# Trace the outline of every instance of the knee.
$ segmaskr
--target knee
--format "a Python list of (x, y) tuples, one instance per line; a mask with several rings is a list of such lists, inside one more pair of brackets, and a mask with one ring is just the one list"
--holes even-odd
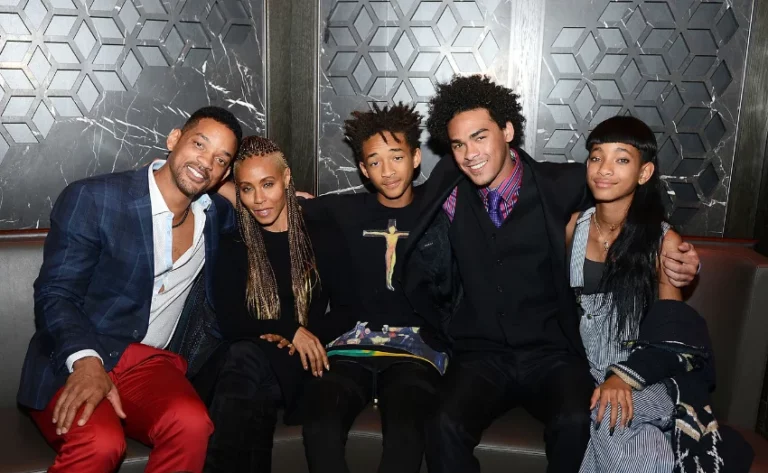
[(103, 471), (110, 471), (116, 467), (124, 456), (126, 451), (126, 444), (125, 435), (119, 424), (114, 425), (110, 424), (101, 425), (95, 423), (89, 427), (87, 423), (82, 432), (71, 444), (86, 451), (89, 462), (103, 466)]
[(574, 432), (572, 433), (588, 430), (591, 424), (591, 416), (589, 410), (582, 406), (578, 408), (565, 409), (552, 418), (547, 427), (548, 430)]
[(176, 438), (183, 438), (187, 442), (200, 445), (204, 448), (213, 432), (214, 427), (206, 408), (200, 399), (190, 396), (181, 398), (174, 402), (158, 421), (154, 431), (159, 441), (164, 436), (172, 436)]

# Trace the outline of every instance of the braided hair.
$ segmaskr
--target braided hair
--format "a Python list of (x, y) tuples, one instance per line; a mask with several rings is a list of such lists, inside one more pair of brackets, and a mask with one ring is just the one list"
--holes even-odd
[[(247, 306), (259, 320), (274, 320), (280, 317), (280, 306), (277, 283), (267, 253), (261, 229), (258, 223), (243, 204), (238, 186), (236, 186), (236, 210), (241, 236), (247, 249), (249, 267), (246, 294)], [(288, 216), (288, 234), (291, 270), (292, 289), (294, 296), (296, 317), (301, 326), (306, 326), (307, 322), (312, 289), (319, 280), (315, 258), (296, 195), (294, 184), (291, 178), (286, 189), (285, 197)], [(245, 137), (234, 161), (235, 174), (239, 166), (247, 159), (275, 158), (282, 171), (288, 168), (288, 164), (278, 145), (269, 139), (255, 136)]]

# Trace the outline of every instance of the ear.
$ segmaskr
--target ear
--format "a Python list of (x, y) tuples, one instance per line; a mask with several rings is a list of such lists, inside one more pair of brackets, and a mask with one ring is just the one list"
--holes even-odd
[(418, 168), (421, 163), (422, 157), (421, 153), (420, 148), (417, 148), (413, 153), (413, 169), (414, 169)]
[(514, 127), (510, 121), (508, 121), (503, 129), (503, 133), (505, 140), (507, 143), (511, 143), (514, 138), (515, 134), (515, 132)]
[(638, 181), (639, 185), (645, 184), (652, 176), (655, 171), (655, 167), (652, 161), (644, 164), (641, 168), (640, 176)]
[(283, 179), (285, 188), (288, 188), (291, 178), (291, 170), (288, 166), (283, 172)]
[(177, 128), (172, 130), (170, 134), (168, 135), (166, 144), (169, 151), (173, 151), (173, 150), (178, 143), (182, 135), (182, 130)]
[(365, 178), (370, 179), (367, 169), (365, 166), (364, 162), (360, 161), (358, 164), (360, 170), (365, 177)]

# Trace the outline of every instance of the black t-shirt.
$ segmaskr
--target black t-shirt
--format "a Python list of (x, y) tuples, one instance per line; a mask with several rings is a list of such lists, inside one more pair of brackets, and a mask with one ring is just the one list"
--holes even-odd
[(370, 330), (380, 330), (382, 325), (397, 326), (420, 326), (423, 322), (414, 313), (399, 283), (407, 236), (415, 226), (419, 214), (420, 190), (415, 187), (415, 197), (412, 203), (402, 208), (390, 208), (379, 203), (375, 194), (371, 193), (324, 196), (302, 202), (305, 220), (315, 222), (334, 222), (339, 228), (341, 241), (337, 243), (347, 246), (350, 259), (337, 265), (337, 271), (347, 271), (356, 288), (357, 299), (354, 303), (359, 304), (360, 309), (357, 320), (367, 322)]

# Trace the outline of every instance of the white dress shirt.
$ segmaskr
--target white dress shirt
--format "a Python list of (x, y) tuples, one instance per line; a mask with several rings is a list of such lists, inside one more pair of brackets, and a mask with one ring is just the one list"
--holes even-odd
[[(166, 160), (156, 160), (148, 167), (149, 187), (152, 217), (154, 260), (154, 281), (147, 333), (141, 343), (157, 348), (165, 348), (169, 343), (177, 325), (186, 299), (194, 280), (204, 266), (205, 256), (204, 228), (206, 219), (205, 212), (211, 204), (211, 198), (204, 194), (192, 202), (190, 211), (194, 216), (194, 235), (191, 247), (174, 262), (172, 251), (173, 236), (172, 231), (174, 214), (170, 211), (155, 181), (154, 172), (165, 164)], [(90, 356), (101, 358), (95, 350), (88, 349), (79, 351), (69, 356), (66, 361), (67, 369), (72, 372), (74, 363), (79, 359)]]

